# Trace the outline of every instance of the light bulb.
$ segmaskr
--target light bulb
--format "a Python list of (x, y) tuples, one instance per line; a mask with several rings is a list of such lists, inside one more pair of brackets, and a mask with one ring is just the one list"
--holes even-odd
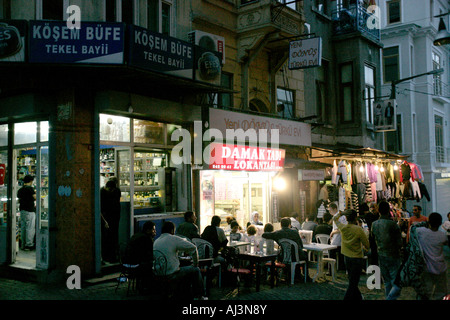
[(380, 171), (383, 172), (385, 171), (383, 170), (385, 170), (383, 166), (381, 166)]
[(394, 165), (394, 170), (398, 170), (399, 168), (397, 164)]
[(376, 163), (375, 168), (375, 170), (378, 171), (379, 169), (378, 165)]
[(362, 172), (364, 171), (364, 167), (362, 166), (360, 166), (359, 171)]

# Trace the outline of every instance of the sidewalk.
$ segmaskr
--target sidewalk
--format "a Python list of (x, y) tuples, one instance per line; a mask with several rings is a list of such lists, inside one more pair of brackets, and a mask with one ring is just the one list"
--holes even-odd
[[(8, 279), (0, 278), (0, 300), (147, 300), (161, 300), (157, 295), (137, 295), (131, 294), (127, 297), (127, 283), (122, 283), (116, 291), (116, 281), (113, 276), (112, 280), (91, 285), (83, 281), (82, 289), (68, 289), (65, 283), (55, 284), (43, 284), (24, 282)], [(299, 281), (293, 285), (289, 285), (284, 282), (279, 283), (275, 288), (271, 289), (267, 282), (262, 283), (260, 292), (256, 292), (254, 286), (250, 287), (240, 286), (240, 294), (237, 293), (237, 289), (227, 286), (220, 288), (216, 285), (211, 289), (209, 300), (321, 300), (343, 300), (348, 283), (346, 273), (340, 270), (336, 275), (336, 281), (333, 282), (330, 275), (313, 283), (303, 283)], [(361, 278), (359, 286), (365, 300), (384, 300), (384, 287), (382, 283), (381, 289), (368, 290), (366, 283), (368, 276), (364, 274)], [(409, 287), (403, 289), (399, 300), (415, 300), (415, 291)], [(450, 268), (450, 255), (447, 247), (446, 254), (447, 262)], [(447, 272), (448, 284), (450, 284), (450, 272)], [(314, 275), (315, 270), (310, 270), (310, 276)]]

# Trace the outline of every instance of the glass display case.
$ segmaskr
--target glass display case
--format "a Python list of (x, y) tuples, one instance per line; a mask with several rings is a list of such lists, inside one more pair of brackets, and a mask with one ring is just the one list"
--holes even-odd
[(119, 187), (121, 191), (121, 201), (126, 202), (130, 202), (130, 188), (131, 174), (130, 170), (131, 160), (131, 153), (129, 149), (125, 148), (126, 149), (115, 149), (115, 159), (114, 157), (116, 167), (117, 177), (119, 183)]
[(39, 150), (41, 151), (40, 160), (40, 201), (41, 199), (40, 206), (40, 217), (39, 221), (40, 225), (39, 228), (48, 228), (48, 211), (49, 206), (48, 202), (49, 178), (48, 174), (49, 174), (48, 170), (49, 166), (48, 157), (48, 147), (43, 147)]
[(102, 148), (104, 149), (100, 149), (100, 186), (102, 187), (105, 185), (109, 178), (115, 176), (116, 167), (115, 160), (115, 152), (114, 148)]

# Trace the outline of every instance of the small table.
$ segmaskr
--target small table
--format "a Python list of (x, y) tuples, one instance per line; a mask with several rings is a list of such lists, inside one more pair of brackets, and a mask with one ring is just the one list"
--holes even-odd
[(315, 252), (316, 253), (318, 258), (317, 265), (317, 272), (313, 279), (314, 283), (318, 277), (323, 277), (323, 252), (329, 250), (337, 249), (337, 246), (325, 244), (313, 243), (309, 243), (311, 244), (303, 244), (303, 248), (309, 251)]
[(270, 285), (272, 289), (274, 286), (275, 263), (278, 253), (276, 252), (269, 254), (262, 252), (258, 253), (241, 253), (237, 255), (240, 260), (245, 260), (256, 265), (256, 291), (260, 291), (261, 268), (261, 263), (268, 262), (266, 261), (271, 261), (270, 271), (271, 273), (271, 278)]

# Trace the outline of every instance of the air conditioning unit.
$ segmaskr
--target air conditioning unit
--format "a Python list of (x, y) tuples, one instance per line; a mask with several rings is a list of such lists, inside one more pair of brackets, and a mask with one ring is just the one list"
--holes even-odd
[(225, 64), (225, 38), (217, 35), (198, 30), (193, 31), (188, 33), (188, 38), (190, 43), (195, 44), (209, 50), (220, 52), (222, 55), (222, 64)]

